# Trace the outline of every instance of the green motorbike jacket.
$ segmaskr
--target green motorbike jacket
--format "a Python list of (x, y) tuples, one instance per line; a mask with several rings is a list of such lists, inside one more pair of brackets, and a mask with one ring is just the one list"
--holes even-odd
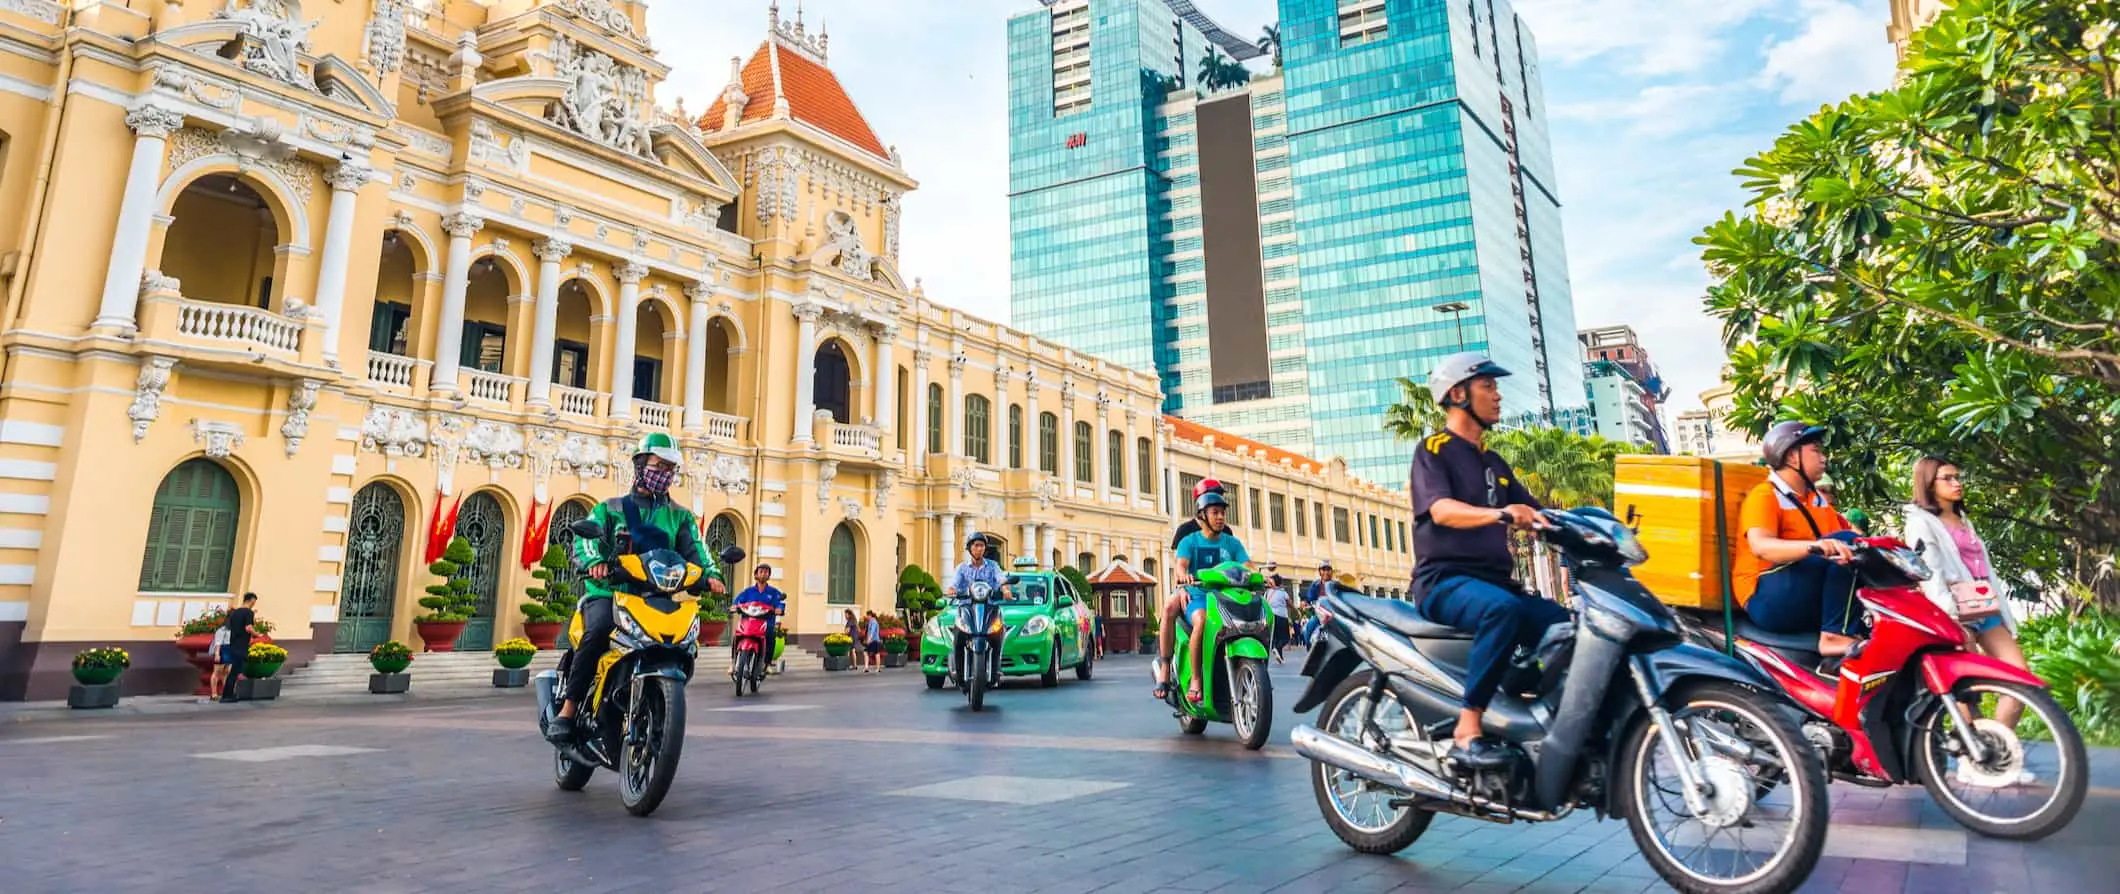
[[(585, 569), (615, 559), (616, 555), (607, 555), (622, 533), (630, 537), (633, 553), (641, 554), (667, 547), (703, 569), (703, 578), (723, 579), (715, 557), (709, 555), (700, 536), (697, 517), (690, 511), (666, 497), (650, 498), (636, 492), (599, 503), (588, 517), (599, 524), (607, 534), (602, 540), (576, 537), (575, 554), (580, 566)], [(584, 599), (610, 598), (614, 592), (608, 583), (584, 576), (581, 582), (584, 587)], [(629, 516), (640, 521), (637, 529), (629, 521)]]

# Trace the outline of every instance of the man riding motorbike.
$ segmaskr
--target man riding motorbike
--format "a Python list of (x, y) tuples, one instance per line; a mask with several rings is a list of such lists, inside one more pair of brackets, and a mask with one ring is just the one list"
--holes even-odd
[(1821, 656), (1844, 656), (1864, 634), (1862, 610), (1854, 595), (1857, 580), (1849, 566), (1855, 535), (1829, 499), (1816, 486), (1826, 472), (1825, 428), (1792, 421), (1775, 424), (1763, 439), (1763, 456), (1770, 470), (1768, 480), (1754, 487), (1743, 500), (1740, 516), (1746, 542), (1733, 563), (1733, 588), (1738, 601), (1754, 623), (1778, 633), (1818, 633)]
[(1481, 718), (1501, 684), (1516, 649), (1533, 647), (1550, 626), (1571, 620), (1568, 609), (1525, 591), (1515, 580), (1507, 528), (1539, 528), (1541, 505), (1530, 495), (1507, 462), (1484, 447), (1485, 433), (1502, 418), (1498, 379), (1511, 374), (1480, 353), (1464, 352), (1445, 358), (1430, 374), (1427, 388), (1446, 413), (1445, 429), (1422, 439), (1410, 472), (1416, 561), (1415, 582), (1419, 610), (1432, 621), (1474, 633), (1450, 760), (1467, 769), (1496, 769), (1506, 764), (1514, 752), (1482, 732)]
[(977, 583), (986, 583), (999, 596), (1007, 596), (1006, 577), (998, 561), (987, 557), (988, 543), (983, 533), (975, 532), (968, 534), (964, 544), (968, 558), (956, 567), (945, 590), (946, 596), (969, 595), (972, 586)]
[[(771, 614), (766, 617), (766, 652), (770, 658), (779, 617), (785, 613), (785, 594), (770, 584), (773, 569), (769, 564), (761, 563), (754, 567), (754, 584), (741, 592), (731, 602), (731, 609), (751, 603), (763, 603), (771, 609)], [(731, 647), (732, 665), (728, 673), (732, 679), (736, 674), (735, 661), (737, 646), (733, 641)]]
[(669, 498), (669, 491), (681, 467), (682, 457), (670, 435), (658, 432), (645, 435), (633, 456), (635, 483), (631, 493), (599, 503), (588, 516), (605, 530), (605, 541), (575, 537), (575, 560), (588, 571), (577, 610), (583, 621), (583, 637), (566, 660), (564, 701), (547, 732), (547, 738), (562, 745), (573, 738), (579, 699), (586, 698), (615, 626), (612, 585), (606, 582), (618, 555), (605, 555), (605, 542), (631, 544), (621, 548), (638, 555), (659, 549), (674, 549), (683, 559), (704, 569), (702, 581), (715, 595), (726, 592), (718, 565), (703, 547), (695, 515)]
[[(1244, 546), (1225, 523), (1228, 501), (1218, 489), (1203, 493), (1196, 501), (1195, 519), (1201, 526), (1182, 540), (1174, 551), (1175, 579), (1179, 589), (1172, 604), (1167, 602), (1162, 626), (1159, 632), (1159, 657), (1153, 668), (1156, 685), (1152, 694), (1159, 699), (1167, 698), (1174, 649), (1175, 627), (1182, 611), (1190, 630), (1199, 631), (1203, 621), (1209, 593), (1197, 583), (1199, 573), (1229, 562), (1249, 565), (1250, 558)], [(1194, 635), (1191, 639), (1191, 666), (1197, 670), (1203, 657), (1203, 640)], [(1202, 701), (1201, 677), (1196, 671), (1187, 698), (1196, 704)]]
[[(1194, 517), (1188, 519), (1179, 525), (1172, 540), (1171, 549), (1175, 551), (1187, 536), (1200, 530), (1202, 526), (1197, 512)], [(1193, 499), (1197, 502), (1200, 498), (1209, 493), (1226, 496), (1223, 484), (1214, 478), (1200, 480), (1193, 488)], [(1173, 595), (1172, 599), (1181, 605), (1183, 601), (1182, 595)]]

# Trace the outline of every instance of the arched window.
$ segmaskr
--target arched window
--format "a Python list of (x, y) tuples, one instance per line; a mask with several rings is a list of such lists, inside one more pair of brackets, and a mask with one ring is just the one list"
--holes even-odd
[(1154, 494), (1154, 467), (1152, 442), (1147, 438), (1137, 438), (1136, 474), (1138, 491), (1143, 494)]
[(1087, 575), (1102, 569), (1097, 566), (1094, 554), (1089, 552), (1083, 552), (1078, 555), (1076, 569)]
[(1058, 445), (1057, 416), (1051, 412), (1040, 413), (1039, 420), (1040, 444), (1039, 449), (1039, 467), (1044, 473), (1056, 475), (1059, 473), (1058, 462)]
[(944, 392), (941, 384), (930, 384), (928, 388), (927, 403), (927, 428), (928, 454), (943, 454), (944, 410)]
[(1123, 433), (1117, 430), (1108, 430), (1107, 435), (1108, 484), (1111, 488), (1123, 490), (1126, 483), (1125, 437)]
[(990, 440), (990, 401), (982, 395), (974, 394), (965, 396), (965, 427), (964, 446), (965, 454), (978, 463), (987, 464), (991, 463)]
[(719, 563), (721, 551), (731, 546), (741, 546), (736, 517), (731, 513), (725, 512), (715, 517), (708, 525), (705, 531), (703, 544), (709, 556)]
[(240, 497), (235, 480), (225, 468), (210, 460), (199, 458), (182, 463), (164, 477), (152, 501), (145, 553), (139, 576), (139, 591), (151, 593), (230, 593), (230, 578), (240, 517)]
[(1023, 410), (1021, 405), (1011, 404), (1008, 417), (1009, 459), (1009, 468), (1021, 470), (1024, 466), (1023, 442), (1024, 432)]
[(828, 603), (836, 605), (853, 605), (856, 598), (858, 569), (857, 552), (857, 541), (852, 528), (843, 522), (833, 530), (828, 547)]
[(1085, 421), (1076, 423), (1074, 435), (1074, 450), (1075, 478), (1079, 483), (1093, 484), (1093, 430), (1090, 424)]

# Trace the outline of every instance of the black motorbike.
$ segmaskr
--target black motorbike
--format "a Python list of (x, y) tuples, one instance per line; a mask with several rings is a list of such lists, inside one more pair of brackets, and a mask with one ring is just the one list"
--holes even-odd
[(949, 629), (953, 637), (948, 669), (973, 711), (982, 711), (986, 693), (1000, 685), (1001, 671), (1000, 659), (1004, 628), (1000, 606), (995, 603), (993, 589), (987, 583), (974, 583), (969, 592), (957, 596), (954, 607), (955, 618)]
[(1449, 759), (1473, 635), (1428, 621), (1409, 603), (1331, 590), (1319, 602), (1320, 633), (1303, 670), (1311, 682), (1296, 711), (1321, 707), (1317, 726), (1300, 726), (1291, 737), (1296, 752), (1311, 760), (1314, 793), (1324, 819), (1343, 842), (1363, 853), (1394, 853), (1415, 843), (1438, 812), (1497, 822), (1556, 820), (1580, 807), (1627, 821), (1639, 849), (1670, 886), (1694, 894), (1760, 894), (1792, 891), (1809, 876), (1821, 854), (1828, 818), (1825, 772), (1799, 731), (1796, 708), (1755, 665), (1687, 642), (1676, 615), (1640, 585), (1628, 569), (1647, 558), (1634, 534), (1603, 509), (1543, 512), (1543, 538), (1561, 551), (1576, 618), (1548, 630), (1535, 651), (1519, 652), (1482, 722), (1487, 733), (1507, 743), (1515, 758), (1502, 770), (1465, 769)]

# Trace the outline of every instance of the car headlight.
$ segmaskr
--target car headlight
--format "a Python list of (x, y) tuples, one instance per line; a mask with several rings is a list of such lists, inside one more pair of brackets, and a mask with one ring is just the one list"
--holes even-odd
[(1023, 627), (1022, 634), (1026, 636), (1038, 636), (1046, 634), (1053, 627), (1048, 617), (1040, 615), (1032, 617)]

